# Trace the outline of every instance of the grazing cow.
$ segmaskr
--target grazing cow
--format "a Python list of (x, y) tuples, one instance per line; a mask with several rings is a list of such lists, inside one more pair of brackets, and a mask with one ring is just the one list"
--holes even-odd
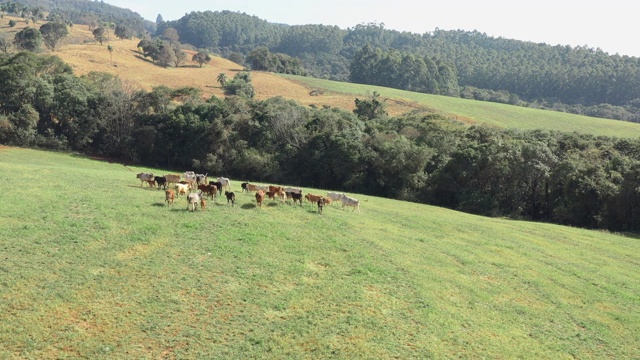
[(154, 179), (154, 177), (152, 173), (139, 173), (135, 176), (141, 181), (141, 187), (142, 187), (144, 183)]
[(207, 177), (208, 173), (206, 174), (196, 174), (196, 179), (197, 185), (206, 184), (207, 184)]
[(189, 185), (187, 184), (182, 184), (178, 183), (179, 184), (176, 184), (177, 194), (178, 196), (181, 194), (187, 195), (189, 191)]
[(190, 184), (192, 189), (196, 188), (197, 181), (196, 180), (196, 176), (194, 172), (192, 171), (188, 171), (184, 173), (184, 179), (186, 182)]
[(283, 203), (285, 202), (287, 198), (286, 193), (283, 188), (277, 194), (277, 195)]
[(202, 196), (200, 201), (201, 211), (206, 211), (206, 199), (203, 197)]
[(287, 187), (283, 189), (286, 191), (284, 192), (289, 192), (293, 193), (302, 194), (303, 192), (301, 188)]
[(231, 190), (230, 180), (228, 178), (220, 177), (216, 179), (218, 180), (217, 181), (221, 183), (223, 187), (227, 190)]
[(235, 201), (235, 196), (234, 192), (225, 191), (225, 195), (227, 199), (227, 203), (228, 205), (230, 201), (232, 205), (232, 207), (234, 207)]
[(244, 182), (242, 183), (241, 184), (242, 192), (249, 192), (247, 185), (248, 185), (248, 182)]
[(209, 181), (209, 184), (215, 186), (217, 190), (219, 195), (223, 194), (222, 193), (222, 183), (218, 181)]
[(325, 205), (331, 205), (333, 201), (330, 197), (324, 197), (324, 201)]
[(327, 197), (329, 198), (333, 201), (339, 201), (339, 199), (344, 193), (331, 192), (327, 192)]
[(162, 176), (155, 176), (154, 179), (157, 184), (158, 190), (161, 187), (166, 190), (167, 184), (167, 182), (166, 177)]
[(294, 206), (297, 200), (301, 206), (302, 204), (302, 194), (298, 193), (290, 192), (286, 192), (287, 199), (288, 198), (294, 199), (293, 200), (293, 202)]
[(284, 189), (283, 187), (270, 185), (268, 187), (268, 191), (275, 193), (278, 193), (279, 191)]
[(215, 200), (216, 194), (217, 196), (217, 187), (214, 185), (210, 185), (200, 184), (202, 185), (198, 185), (198, 190), (202, 191), (202, 193), (206, 196), (210, 196), (212, 200)]
[(187, 209), (188, 210), (195, 211), (202, 198), (201, 197), (200, 193), (190, 193), (187, 197), (188, 204)]
[(255, 195), (256, 201), (258, 206), (261, 207), (262, 203), (264, 200), (265, 194), (263, 190), (258, 190)]
[(165, 191), (165, 200), (167, 203), (169, 207), (173, 204), (175, 196), (175, 194), (174, 190), (170, 189), (169, 189)]
[(163, 176), (166, 180), (167, 185), (169, 186), (172, 184), (176, 184), (181, 181), (181, 176), (177, 174), (167, 174)]
[(323, 197), (319, 197), (321, 198), (317, 200), (318, 212), (321, 213), (323, 212), (323, 208), (325, 204), (325, 198)]
[(315, 195), (310, 193), (304, 196), (306, 200), (307, 200), (312, 203), (316, 203), (317, 202), (324, 197), (320, 196), (321, 195)]
[(147, 182), (150, 188), (152, 187), (156, 187), (156, 181), (154, 180), (147, 180)]
[(248, 192), (251, 192), (258, 191), (257, 186), (259, 185), (251, 184), (247, 184), (247, 188)]
[(349, 206), (353, 207), (353, 211), (358, 210), (358, 212), (360, 212), (359, 207), (359, 200), (354, 198), (349, 197), (343, 194), (342, 194), (340, 198), (339, 199), (342, 203), (342, 207)]
[(271, 191), (268, 191), (265, 193), (268, 198), (272, 200), (275, 200), (276, 193)]

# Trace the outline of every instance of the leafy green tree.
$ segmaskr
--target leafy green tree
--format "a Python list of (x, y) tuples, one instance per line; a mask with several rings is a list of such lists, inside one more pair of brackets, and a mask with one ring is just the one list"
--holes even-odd
[(224, 87), (226, 86), (228, 79), (226, 74), (224, 73), (219, 73), (216, 79), (218, 83), (220, 83), (221, 86)]
[(92, 31), (93, 34), (95, 39), (102, 45), (104, 41), (105, 41), (108, 39), (107, 34), (107, 30), (103, 27), (98, 27)]
[(231, 81), (227, 82), (224, 88), (226, 93), (230, 95), (238, 95), (250, 99), (255, 96), (255, 89), (251, 83), (250, 74), (247, 72), (238, 72)]
[(197, 53), (193, 55), (192, 60), (193, 61), (198, 63), (200, 67), (201, 68), (203, 64), (208, 63), (210, 62), (212, 58), (211, 57), (207, 51), (202, 49), (197, 52)]
[(227, 59), (231, 61), (240, 65), (244, 65), (244, 60), (245, 62), (244, 56), (242, 53), (236, 52), (231, 52), (227, 57)]
[(186, 60), (187, 58), (187, 54), (178, 47), (177, 46), (173, 48), (173, 50), (175, 55), (175, 59), (173, 64), (176, 68), (181, 66)]
[(64, 38), (69, 34), (66, 24), (58, 22), (49, 22), (40, 26), (40, 32), (42, 35), (44, 43), (47, 47), (53, 51), (55, 51), (56, 46), (59, 41)]
[(368, 120), (374, 119), (382, 116), (386, 116), (387, 114), (385, 109), (386, 105), (384, 100), (380, 99), (380, 94), (374, 91), (370, 99), (364, 100), (356, 98), (355, 103), (356, 108), (353, 111), (357, 116), (363, 119)]
[(122, 24), (118, 24), (115, 28), (114, 32), (115, 36), (121, 39), (129, 39), (133, 36), (131, 29), (127, 26)]
[(34, 52), (40, 51), (43, 41), (42, 35), (38, 29), (27, 27), (22, 30), (16, 34), (13, 41), (15, 46), (19, 49)]
[(157, 59), (158, 64), (164, 67), (167, 67), (175, 63), (177, 60), (175, 52), (172, 48), (172, 47), (167, 44), (162, 44), (164, 45), (160, 46), (159, 51), (157, 55)]
[(15, 20), (11, 19), (10, 21), (9, 19), (8, 25), (11, 27), (15, 27), (17, 23), (16, 22)]
[(174, 45), (179, 44), (179, 36), (177, 31), (175, 28), (169, 27), (170, 28), (166, 28), (163, 32), (163, 39), (169, 42), (170, 45)]

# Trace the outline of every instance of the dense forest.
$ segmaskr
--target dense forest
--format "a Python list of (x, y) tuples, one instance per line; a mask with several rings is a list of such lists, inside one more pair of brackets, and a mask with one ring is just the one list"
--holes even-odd
[(139, 36), (146, 33), (155, 32), (155, 23), (145, 20), (138, 14), (130, 10), (114, 6), (100, 1), (78, 0), (0, 0), (0, 5), (4, 11), (24, 17), (29, 18), (47, 13), (46, 20), (78, 24), (83, 24), (93, 26), (97, 26), (103, 23), (111, 23), (126, 26)]
[[(4, 79), (0, 92), (0, 144), (70, 150), (183, 171), (187, 170), (277, 184), (292, 184), (361, 193), (432, 204), (479, 214), (546, 221), (585, 227), (627, 231), (640, 231), (640, 140), (613, 138), (545, 131), (502, 130), (480, 126), (465, 126), (437, 114), (419, 113), (398, 117), (389, 117), (377, 97), (354, 99), (357, 108), (353, 112), (327, 107), (306, 107), (278, 97), (260, 101), (241, 95), (203, 100), (197, 89), (173, 89), (158, 87), (150, 91), (133, 90), (118, 78), (105, 73), (92, 73), (78, 78), (58, 57), (21, 52), (0, 55), (0, 78)], [(251, 72), (244, 72), (239, 78), (250, 84)]]
[[(158, 24), (157, 35), (169, 28), (176, 28), (182, 42), (225, 55), (241, 53), (247, 56), (255, 47), (266, 47), (269, 51), (299, 58), (308, 75), (342, 81), (355, 81), (370, 84), (379, 84), (382, 80), (375, 72), (364, 78), (352, 70), (372, 64), (385, 69), (387, 74), (401, 74), (404, 79), (427, 77), (425, 85), (410, 84), (405, 81), (384, 75), (390, 86), (427, 92), (435, 91), (430, 72), (414, 66), (419, 71), (412, 76), (395, 71), (407, 56), (442, 64), (455, 74), (457, 83), (449, 86), (460, 89), (459, 93), (449, 95), (482, 100), (545, 108), (587, 115), (640, 122), (640, 58), (608, 54), (598, 49), (583, 47), (557, 46), (491, 37), (478, 31), (442, 30), (418, 34), (385, 29), (383, 23), (360, 24), (344, 30), (335, 26), (321, 25), (307, 25), (291, 26), (270, 23), (257, 17), (230, 11), (192, 12), (177, 20)], [(357, 55), (363, 51), (373, 52), (377, 57), (362, 63)]]

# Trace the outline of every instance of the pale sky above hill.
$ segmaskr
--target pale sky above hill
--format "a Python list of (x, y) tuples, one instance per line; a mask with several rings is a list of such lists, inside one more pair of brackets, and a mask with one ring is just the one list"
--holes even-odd
[(608, 53), (640, 57), (640, 43), (638, 39), (637, 14), (633, 2), (620, 0), (575, 2), (562, 0), (514, 1), (488, 0), (481, 1), (465, 0), (316, 0), (312, 1), (290, 0), (236, 0), (230, 1), (208, 0), (103, 0), (107, 3), (138, 12), (143, 18), (154, 21), (159, 13), (165, 21), (178, 19), (192, 11), (219, 11), (224, 10), (237, 11), (256, 16), (269, 22), (293, 25), (310, 24), (336, 25), (344, 29), (363, 23), (376, 22), (385, 24), (385, 28), (422, 34), (436, 29), (451, 30), (461, 29), (467, 31), (477, 30), (491, 36), (556, 45), (585, 46), (599, 48)]

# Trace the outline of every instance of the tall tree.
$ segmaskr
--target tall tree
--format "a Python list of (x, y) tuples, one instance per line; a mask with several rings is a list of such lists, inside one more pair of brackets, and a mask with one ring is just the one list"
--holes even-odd
[(39, 51), (43, 42), (42, 35), (38, 29), (27, 27), (22, 30), (15, 35), (14, 40), (14, 45), (20, 49), (34, 52)]
[(95, 29), (94, 29), (92, 33), (93, 33), (94, 37), (102, 46), (103, 42), (107, 40), (107, 32), (105, 28), (103, 27), (99, 27)]
[(212, 58), (206, 50), (200, 49), (197, 53), (193, 55), (192, 60), (193, 61), (198, 63), (201, 68), (203, 64), (210, 62)]
[(58, 22), (48, 22), (50, 23), (43, 24), (40, 28), (40, 32), (42, 35), (44, 43), (47, 47), (53, 51), (55, 51), (56, 46), (59, 41), (67, 36), (69, 32), (68, 31), (66, 24)]
[(121, 24), (120, 24), (116, 26), (114, 31), (115, 35), (116, 36), (121, 39), (129, 39), (132, 37), (132, 33), (129, 27), (125, 25)]

